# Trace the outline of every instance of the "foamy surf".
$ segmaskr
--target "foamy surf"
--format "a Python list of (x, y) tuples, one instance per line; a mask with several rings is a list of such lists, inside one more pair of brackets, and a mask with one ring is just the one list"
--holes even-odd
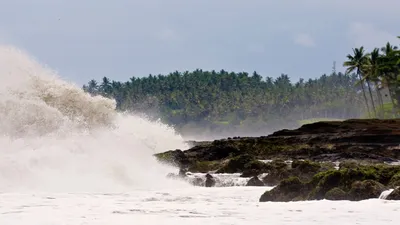
[(184, 141), (173, 129), (159, 122), (152, 122), (143, 117), (115, 112), (115, 100), (99, 97), (93, 97), (85, 93), (81, 88), (60, 79), (55, 72), (39, 63), (21, 50), (8, 46), (0, 46), (0, 117), (0, 191), (120, 191), (143, 187), (150, 188), (183, 185), (165, 178), (168, 171), (173, 169), (159, 164), (152, 155), (157, 152), (178, 148), (186, 148)]

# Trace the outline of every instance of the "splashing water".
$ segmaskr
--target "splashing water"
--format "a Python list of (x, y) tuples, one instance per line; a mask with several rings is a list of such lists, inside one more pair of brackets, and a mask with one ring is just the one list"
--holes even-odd
[(171, 149), (187, 147), (181, 137), (175, 133), (173, 129), (159, 122), (152, 122), (142, 117), (115, 112), (115, 101), (101, 97), (92, 97), (76, 86), (59, 79), (55, 72), (38, 63), (21, 50), (8, 46), (0, 46), (0, 117), (0, 191), (22, 191), (26, 190), (47, 191), (116, 191), (144, 187), (148, 188), (172, 185), (181, 185), (164, 177), (171, 168), (158, 164), (153, 156), (154, 153)]

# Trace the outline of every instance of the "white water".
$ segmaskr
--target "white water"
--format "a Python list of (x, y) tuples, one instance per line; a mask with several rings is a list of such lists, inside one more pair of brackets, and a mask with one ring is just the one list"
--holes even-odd
[[(396, 202), (377, 199), (360, 202), (338, 202), (320, 201), (289, 203), (258, 203), (259, 196), (269, 188), (237, 187), (200, 188), (191, 186), (186, 183), (165, 178), (167, 173), (177, 170), (158, 164), (152, 156), (153, 153), (178, 148), (186, 148), (182, 138), (170, 128), (160, 123), (151, 122), (138, 116), (115, 113), (115, 101), (86, 95), (80, 88), (59, 79), (53, 71), (42, 66), (20, 50), (7, 46), (0, 46), (0, 139), (0, 224), (27, 224), (31, 225), (64, 224), (114, 224), (258, 224), (398, 224), (400, 205)], [(221, 176), (222, 182), (233, 184), (237, 183), (244, 184), (246, 180), (235, 176), (225, 179)]]
[(51, 191), (112, 191), (131, 190), (136, 187), (161, 187), (178, 184), (165, 178), (166, 171), (170, 169), (157, 163), (152, 155), (156, 152), (186, 147), (181, 137), (175, 134), (174, 130), (160, 123), (151, 122), (137, 116), (119, 114), (115, 112), (115, 101), (99, 97), (93, 97), (83, 92), (80, 88), (65, 82), (58, 78), (54, 72), (42, 66), (26, 54), (14, 48), (1, 45), (0, 50), (0, 119), (0, 191), (22, 191), (26, 190)]

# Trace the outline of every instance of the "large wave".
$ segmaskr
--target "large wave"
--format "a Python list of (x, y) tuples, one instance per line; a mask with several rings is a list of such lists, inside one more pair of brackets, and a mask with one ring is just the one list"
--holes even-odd
[(0, 191), (22, 191), (26, 190), (61, 191), (111, 191), (128, 190), (134, 188), (155, 188), (175, 184), (164, 178), (170, 168), (158, 164), (152, 155), (157, 152), (179, 148), (186, 148), (183, 139), (170, 127), (159, 122), (152, 122), (143, 117), (115, 112), (115, 100), (91, 96), (75, 85), (64, 81), (57, 76), (56, 72), (40, 64), (26, 53), (12, 46), (0, 46)]

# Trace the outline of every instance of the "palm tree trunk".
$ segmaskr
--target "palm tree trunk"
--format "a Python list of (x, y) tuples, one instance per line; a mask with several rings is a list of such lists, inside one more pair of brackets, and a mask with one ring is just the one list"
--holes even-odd
[(371, 100), (372, 105), (374, 114), (376, 119), (377, 115), (377, 114), (375, 105), (374, 100), (373, 98), (371, 89), (369, 80), (366, 80), (369, 92), (369, 93)]
[(381, 90), (380, 90), (378, 82), (374, 81), (376, 82), (374, 82), (377, 90), (378, 102), (379, 100), (380, 107), (381, 109), (380, 110), (379, 117), (382, 119), (384, 119), (385, 115), (384, 108), (383, 100)]
[(360, 80), (361, 86), (363, 92), (363, 96), (366, 104), (369, 117), (371, 117), (370, 109), (369, 106), (367, 97), (365, 93), (364, 83), (363, 81), (360, 73), (358, 69), (357, 71), (357, 75), (358, 74)]
[(393, 118), (396, 118), (397, 117), (397, 113), (393, 112), (397, 109), (396, 103), (394, 99), (395, 95), (394, 94), (393, 88), (391, 83), (388, 80), (388, 85), (389, 93), (392, 103), (392, 114)]

